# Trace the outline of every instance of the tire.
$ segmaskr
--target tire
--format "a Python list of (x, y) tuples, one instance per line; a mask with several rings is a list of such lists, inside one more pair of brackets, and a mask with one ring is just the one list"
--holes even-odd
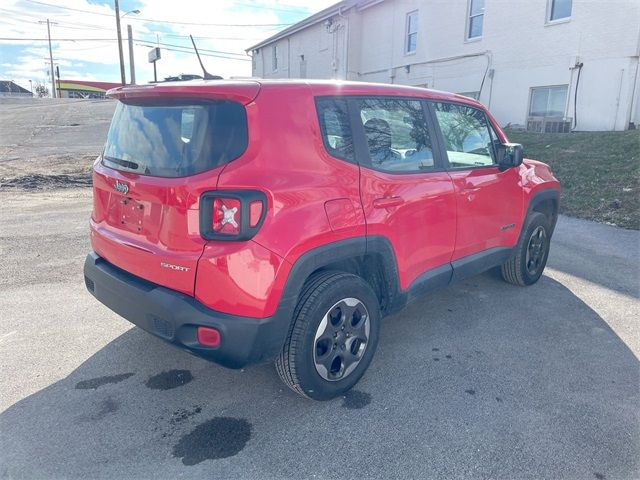
[(361, 278), (352, 274), (334, 271), (327, 271), (313, 276), (306, 282), (294, 311), (292, 323), (282, 351), (275, 361), (277, 372), (284, 383), (298, 394), (316, 400), (328, 400), (344, 394), (360, 380), (371, 362), (378, 343), (380, 323), (380, 310), (378, 300), (369, 285)]
[[(501, 267), (502, 278), (507, 282), (519, 286), (527, 286), (536, 283), (542, 275), (548, 259), (551, 235), (550, 227), (547, 218), (544, 214), (537, 212), (533, 212), (528, 218), (519, 241), (511, 258), (504, 263)], [(535, 245), (540, 242), (539, 248)], [(536, 249), (538, 252), (534, 255)]]

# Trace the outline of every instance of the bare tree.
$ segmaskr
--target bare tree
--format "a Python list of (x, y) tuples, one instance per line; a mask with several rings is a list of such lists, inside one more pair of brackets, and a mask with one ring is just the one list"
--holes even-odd
[(44, 84), (38, 83), (35, 86), (34, 91), (37, 97), (41, 98), (50, 96), (49, 95), (49, 90)]

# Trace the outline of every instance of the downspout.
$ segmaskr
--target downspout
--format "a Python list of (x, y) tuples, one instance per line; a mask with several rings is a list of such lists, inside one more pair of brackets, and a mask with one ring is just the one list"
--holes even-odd
[[(630, 128), (633, 114), (634, 114), (637, 101), (637, 90), (638, 78), (640, 71), (640, 27), (638, 30), (638, 39), (635, 58), (636, 64), (635, 73), (633, 83), (633, 88), (631, 94), (630, 108), (627, 116), (626, 129)], [(636, 119), (636, 121), (640, 120), (640, 119)], [(635, 127), (638, 128), (637, 124)]]
[(291, 36), (287, 37), (287, 58), (288, 62), (287, 67), (287, 74), (288, 78), (291, 78), (291, 64), (290, 45), (290, 37)]
[(637, 91), (638, 78), (640, 71), (640, 56), (636, 58), (635, 73), (633, 82), (633, 86), (631, 94), (631, 99), (630, 106), (627, 117), (626, 125), (625, 129), (630, 129), (632, 121), (632, 117), (635, 110), (636, 103), (637, 99), (636, 91)]
[(489, 70), (489, 76), (490, 82), (489, 97), (487, 107), (489, 109), (491, 109), (492, 96), (494, 83), (495, 69), (494, 70), (493, 68)]
[[(396, 35), (392, 34), (391, 43), (391, 51), (390, 49), (391, 58), (389, 63), (391, 67), (389, 71), (390, 83), (393, 84), (395, 76), (395, 68), (393, 67), (394, 63), (394, 42), (395, 36)], [(393, 10), (392, 12), (392, 16), (391, 18), (395, 19), (396, 9), (396, 3), (391, 1)], [(404, 36), (403, 38), (403, 44), (404, 42)]]
[(620, 74), (620, 78), (618, 94), (616, 100), (616, 108), (614, 117), (613, 122), (613, 126), (612, 130), (616, 132), (617, 120), (618, 116), (620, 107), (620, 103), (622, 92), (622, 88), (624, 81), (624, 77), (625, 69), (621, 69)]
[(576, 67), (578, 70), (575, 89), (574, 94), (574, 125), (572, 130), (574, 131), (577, 127), (578, 116), (577, 109), (577, 103), (581, 73), (583, 67), (583, 63), (581, 62), (576, 65)]
[(340, 7), (338, 13), (340, 18), (344, 19), (345, 25), (345, 38), (343, 43), (344, 57), (343, 61), (344, 67), (344, 74), (343, 79), (348, 81), (348, 65), (349, 51), (348, 44), (349, 46), (350, 25), (349, 18), (343, 15), (342, 11), (342, 7)]
[(261, 58), (262, 70), (262, 78), (265, 78), (265, 70), (264, 51), (264, 47), (263, 47), (261, 48), (260, 49)]
[(575, 66), (571, 66), (569, 67), (570, 73), (568, 92), (565, 107), (564, 116), (565, 120), (569, 115), (569, 111), (571, 102), (570, 99), (573, 92), (573, 86), (574, 74)]

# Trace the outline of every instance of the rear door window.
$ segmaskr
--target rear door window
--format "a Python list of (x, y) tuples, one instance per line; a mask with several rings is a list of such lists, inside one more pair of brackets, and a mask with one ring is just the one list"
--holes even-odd
[(372, 168), (382, 171), (391, 172), (422, 172), (435, 169), (432, 141), (421, 100), (382, 98), (371, 97), (357, 99), (358, 114), (362, 123)]
[(214, 101), (208, 102), (192, 101), (165, 103), (118, 103), (109, 131), (102, 161), (105, 166), (118, 170), (159, 177), (181, 177), (193, 175), (219, 166), (237, 158), (246, 150), (248, 142), (247, 121), (244, 107), (237, 102), (225, 101)]

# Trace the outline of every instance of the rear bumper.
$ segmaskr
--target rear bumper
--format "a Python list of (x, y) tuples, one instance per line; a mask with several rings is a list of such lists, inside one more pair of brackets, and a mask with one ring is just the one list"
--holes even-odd
[[(272, 359), (280, 352), (287, 334), (290, 320), (289, 308), (279, 308), (273, 316), (265, 318), (249, 318), (222, 313), (208, 308), (190, 296), (152, 283), (131, 274), (111, 264), (92, 251), (86, 258), (84, 267), (85, 283), (90, 293), (102, 303), (129, 321), (146, 331), (194, 354), (230, 368), (240, 368), (248, 364)], [(221, 333), (221, 344), (217, 347), (207, 347), (197, 343), (196, 330), (198, 326), (213, 327)]]

